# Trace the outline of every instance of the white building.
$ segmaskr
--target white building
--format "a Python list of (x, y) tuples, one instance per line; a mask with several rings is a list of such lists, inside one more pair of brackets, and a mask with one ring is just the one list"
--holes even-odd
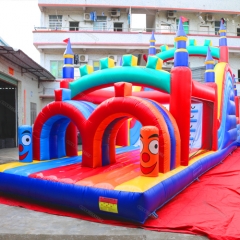
[(22, 51), (14, 49), (6, 44), (3, 39), (0, 38), (0, 148), (13, 147), (17, 145), (17, 132), (18, 126), (26, 124), (31, 126), (42, 107), (42, 103), (39, 95), (44, 91), (42, 80), (54, 81), (54, 77), (52, 74), (35, 62)]
[[(137, 55), (148, 54), (149, 40), (153, 29), (155, 32), (157, 53), (160, 46), (166, 44), (171, 48), (173, 44), (179, 16), (183, 16), (189, 20), (183, 24), (189, 39), (196, 39), (198, 45), (203, 45), (206, 38), (211, 40), (213, 46), (218, 46), (219, 42), (219, 36), (218, 32), (221, 18), (225, 18), (226, 24), (229, 50), (230, 52), (230, 64), (236, 77), (240, 79), (240, 9), (239, 0), (224, 1), (214, 0), (210, 0), (195, 1), (189, 0), (179, 1), (175, 0), (169, 1), (113, 0), (73, 0), (69, 1), (63, 0), (38, 0), (38, 4), (41, 12), (41, 26), (36, 27), (33, 33), (33, 42), (36, 47), (41, 53), (41, 65), (50, 71), (57, 79), (61, 79), (61, 71), (63, 63), (63, 55), (66, 45), (62, 40), (70, 38), (74, 52), (79, 58), (79, 62), (76, 66), (75, 77), (79, 76), (78, 66), (87, 63), (93, 66), (95, 70), (99, 70), (99, 60), (110, 55), (115, 61), (117, 66), (120, 64), (121, 56), (128, 53)], [(204, 58), (190, 57), (190, 68), (200, 67), (200, 69), (204, 69)], [(202, 70), (196, 78), (203, 79), (204, 70)], [(53, 92), (49, 86), (49, 91), (47, 95), (52, 95)], [(139, 19), (137, 14), (144, 14)]]

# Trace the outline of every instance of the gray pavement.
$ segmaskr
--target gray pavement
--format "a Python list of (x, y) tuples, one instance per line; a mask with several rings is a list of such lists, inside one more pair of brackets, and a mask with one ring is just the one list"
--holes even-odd
[[(151, 231), (140, 229), (121, 227), (114, 226), (101, 223), (95, 223), (73, 218), (58, 216), (34, 211), (18, 207), (14, 207), (0, 204), (0, 240), (4, 239), (5, 240), (31, 240), (73, 240), (77, 239), (88, 240), (129, 240), (141, 239), (152, 240), (179, 240), (194, 240), (207, 239), (207, 237), (184, 234)], [(0, 149), (0, 164), (15, 161), (18, 159), (18, 148), (12, 148), (10, 149)]]

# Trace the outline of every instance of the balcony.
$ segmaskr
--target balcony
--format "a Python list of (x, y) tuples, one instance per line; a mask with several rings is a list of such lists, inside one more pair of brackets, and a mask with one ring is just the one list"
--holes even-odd
[(188, 0), (180, 1), (176, 0), (168, 1), (138, 1), (120, 0), (122, 1), (116, 0), (107, 0), (103, 1), (95, 0), (73, 0), (69, 1), (63, 0), (38, 0), (38, 5), (42, 11), (44, 7), (53, 8), (61, 8), (63, 9), (67, 7), (71, 7), (76, 9), (83, 7), (107, 7), (130, 8), (128, 7), (137, 8), (161, 10), (180, 10), (189, 11), (212, 12), (225, 13), (240, 14), (240, 9), (235, 7), (239, 5), (239, 0), (223, 1), (214, 1), (204, 0), (198, 1)]
[[(161, 29), (120, 29), (123, 31), (113, 31), (113, 29), (100, 29), (103, 31), (97, 30), (93, 30), (93, 28), (80, 28), (75, 31), (69, 31), (69, 28), (54, 29), (49, 29), (45, 27), (36, 27), (33, 33), (33, 42), (35, 46), (39, 49), (64, 49), (66, 46), (63, 40), (67, 38), (71, 38), (72, 47), (76, 49), (77, 48), (85, 49), (89, 48), (100, 49), (148, 49), (150, 36), (152, 30), (155, 31), (156, 45), (158, 47), (165, 44), (171, 46), (172, 46), (176, 32), (174, 28), (171, 28), (167, 30)], [(189, 30), (188, 39), (196, 39), (198, 45), (203, 45), (206, 38), (207, 39), (211, 40), (213, 46), (218, 46), (219, 42), (219, 36), (214, 34), (216, 32), (209, 32)], [(231, 32), (227, 32), (228, 38), (228, 44), (230, 51), (236, 52), (240, 52), (239, 42), (240, 36), (235, 36), (238, 34)]]

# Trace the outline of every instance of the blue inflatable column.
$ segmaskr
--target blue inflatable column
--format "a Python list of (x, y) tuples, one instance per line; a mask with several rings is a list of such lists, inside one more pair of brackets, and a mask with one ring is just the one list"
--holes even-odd
[(64, 64), (62, 72), (63, 74), (63, 78), (66, 79), (74, 79), (74, 65), (73, 67), (74, 54), (71, 47), (70, 39), (69, 38), (67, 45), (67, 47), (65, 51), (63, 56), (64, 58)]
[(149, 41), (150, 41), (149, 52), (149, 56), (154, 55), (156, 55), (156, 49), (155, 45), (156, 39), (155, 41), (154, 31), (152, 31), (152, 33), (151, 37)]
[(181, 19), (180, 18), (179, 23), (178, 30), (175, 39), (176, 50), (174, 56), (174, 67), (188, 67), (189, 65), (189, 56), (188, 52), (186, 48), (187, 37), (184, 31), (184, 30)]
[(234, 87), (234, 93), (236, 97), (237, 95), (237, 90), (236, 83), (235, 74), (233, 74), (232, 79), (233, 79)]
[(220, 37), (219, 41), (220, 55), (219, 62), (224, 62), (228, 63), (229, 61), (229, 53), (227, 43), (226, 31), (226, 27), (224, 25), (224, 19), (221, 19), (220, 30), (219, 29)]
[(205, 75), (205, 82), (215, 82), (215, 78), (214, 65), (214, 61), (211, 54), (210, 48), (208, 47), (207, 55), (206, 57), (205, 64), (206, 68)]
[[(71, 94), (70, 90), (64, 89), (62, 88), (69, 88), (69, 82), (72, 82), (74, 79), (74, 68), (73, 64), (74, 54), (71, 47), (70, 39), (69, 38), (67, 45), (67, 47), (65, 51), (63, 56), (64, 58), (63, 75), (63, 79), (60, 84), (61, 89), (63, 90), (60, 90), (60, 95), (63, 98), (58, 100), (60, 101), (69, 100), (71, 99)], [(68, 156), (77, 156), (78, 154), (78, 132), (77, 128), (73, 122), (70, 122), (66, 130), (65, 138), (66, 154)]]
[(33, 153), (32, 148), (33, 150), (32, 139), (32, 127), (27, 125), (23, 125), (18, 127), (18, 136), (19, 154), (19, 161), (22, 162), (32, 162), (33, 160)]

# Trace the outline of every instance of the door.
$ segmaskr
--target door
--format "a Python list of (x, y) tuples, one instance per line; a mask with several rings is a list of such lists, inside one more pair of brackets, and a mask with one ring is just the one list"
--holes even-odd
[(17, 98), (16, 94), (17, 90), (17, 86), (14, 85), (4, 81), (0, 78), (0, 148), (11, 148), (16, 146), (17, 140), (16, 142), (17, 136), (17, 104), (16, 100)]

